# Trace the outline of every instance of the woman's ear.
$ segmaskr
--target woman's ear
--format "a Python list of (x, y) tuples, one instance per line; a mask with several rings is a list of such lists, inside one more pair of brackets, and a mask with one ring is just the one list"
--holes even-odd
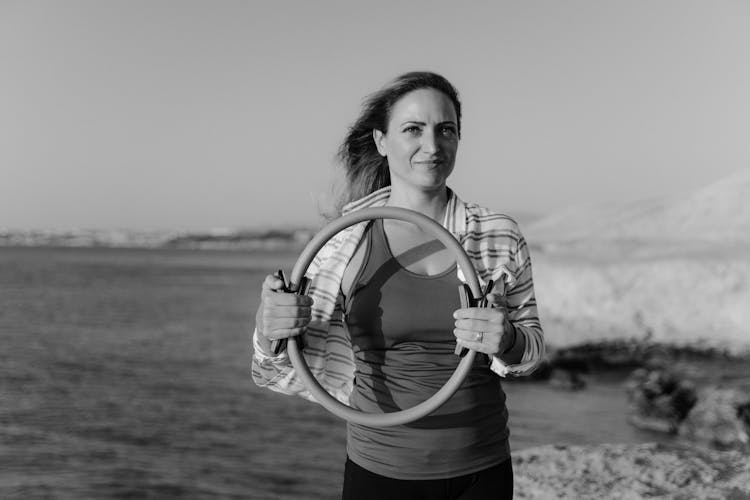
[(384, 157), (388, 154), (385, 146), (385, 134), (381, 131), (373, 128), (373, 139), (375, 143), (377, 149), (380, 155)]

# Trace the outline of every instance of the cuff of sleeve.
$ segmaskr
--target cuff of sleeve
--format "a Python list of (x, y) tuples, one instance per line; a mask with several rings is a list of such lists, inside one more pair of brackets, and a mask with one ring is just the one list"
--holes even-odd
[(538, 362), (535, 360), (512, 365), (506, 363), (498, 357), (493, 355), (491, 365), (490, 363), (490, 368), (493, 372), (502, 377), (506, 377), (508, 374), (515, 375), (521, 375), (532, 372)]
[(511, 371), (508, 365), (502, 361), (499, 357), (493, 355), (492, 360), (490, 365), (490, 369), (498, 375), (505, 378), (507, 374)]
[[(514, 364), (505, 363), (498, 355), (493, 355), (490, 365), (490, 369), (501, 377), (505, 377), (509, 374), (514, 375), (524, 375), (529, 374), (534, 371), (539, 361), (534, 355), (529, 356), (528, 345), (527, 343), (527, 349), (520, 363)], [(516, 327), (514, 330), (516, 336), (525, 334), (522, 330)], [(528, 338), (526, 340), (528, 343)]]
[(289, 356), (285, 350), (277, 355), (265, 351), (262, 347), (258, 338), (260, 336), (256, 328), (253, 334), (253, 341), (254, 355), (258, 362), (262, 362), (267, 360), (271, 360), (276, 361), (285, 359)]

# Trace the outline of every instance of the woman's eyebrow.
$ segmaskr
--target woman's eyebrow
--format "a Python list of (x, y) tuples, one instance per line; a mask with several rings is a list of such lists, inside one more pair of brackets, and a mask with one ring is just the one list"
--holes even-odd
[[(408, 124), (412, 124), (424, 126), (428, 125), (424, 122), (413, 120), (408, 120), (401, 123), (401, 126)], [(455, 122), (451, 120), (440, 122), (436, 125), (444, 125), (448, 124), (451, 125), (456, 126)]]

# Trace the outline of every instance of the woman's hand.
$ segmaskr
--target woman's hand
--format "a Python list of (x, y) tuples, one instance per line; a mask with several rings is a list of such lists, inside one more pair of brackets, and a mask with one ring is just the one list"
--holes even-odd
[[(480, 308), (475, 307), (456, 310), (453, 315), (455, 320), (454, 334), (457, 339), (457, 343), (464, 347), (491, 355), (506, 353), (513, 346), (515, 339), (515, 333), (513, 327), (508, 320), (504, 308)], [(490, 296), (490, 303), (494, 302)]]
[(308, 296), (284, 292), (284, 283), (277, 275), (267, 275), (262, 286), (261, 301), (256, 316), (256, 328), (260, 336), (261, 345), (266, 352), (271, 352), (271, 341), (297, 336), (304, 332), (311, 319), (311, 307), (314, 301)]

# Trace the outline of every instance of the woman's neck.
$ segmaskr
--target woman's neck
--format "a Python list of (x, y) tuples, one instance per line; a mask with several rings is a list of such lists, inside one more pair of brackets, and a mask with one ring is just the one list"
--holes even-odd
[(448, 189), (444, 186), (436, 191), (422, 191), (398, 189), (396, 186), (392, 186), (389, 198), (387, 205), (414, 210), (430, 217), (440, 223), (443, 220), (448, 200)]

